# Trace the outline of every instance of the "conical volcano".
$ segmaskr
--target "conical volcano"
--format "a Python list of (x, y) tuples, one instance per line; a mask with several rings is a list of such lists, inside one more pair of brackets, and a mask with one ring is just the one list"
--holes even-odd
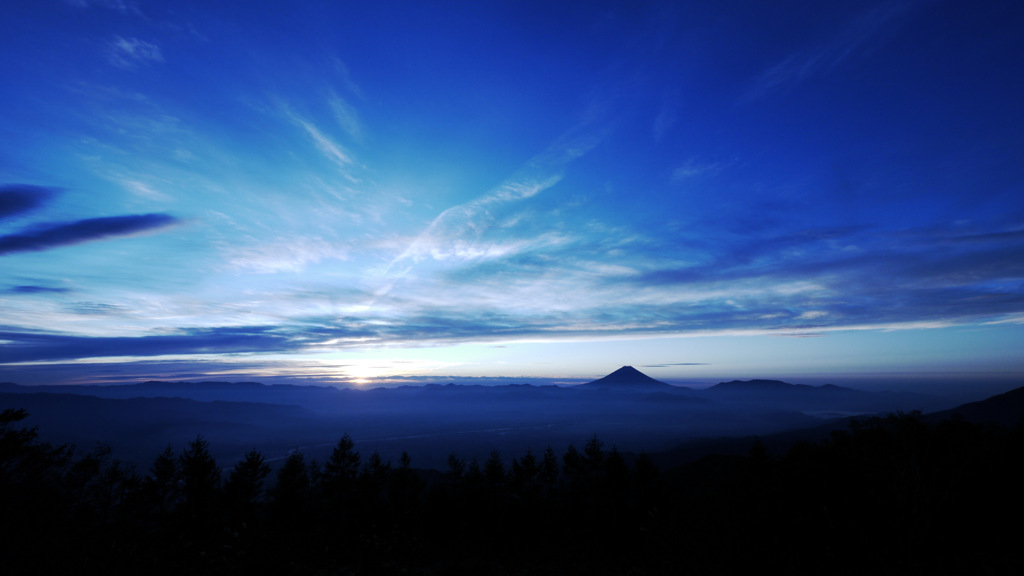
[(600, 387), (619, 390), (632, 390), (658, 388), (665, 387), (670, 385), (652, 378), (636, 369), (631, 366), (623, 366), (610, 374), (597, 380), (585, 384), (582, 386), (593, 387)]

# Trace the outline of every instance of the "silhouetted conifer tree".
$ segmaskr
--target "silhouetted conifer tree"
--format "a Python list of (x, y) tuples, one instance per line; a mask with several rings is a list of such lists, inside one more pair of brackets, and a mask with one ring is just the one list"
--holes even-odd
[(596, 476), (603, 472), (604, 459), (603, 442), (599, 440), (596, 434), (584, 445), (584, 452), (585, 466), (589, 475)]
[(307, 515), (311, 494), (311, 484), (309, 471), (302, 453), (296, 451), (289, 454), (284, 463), (277, 473), (276, 482), (271, 491), (272, 513), (279, 527), (287, 528), (305, 520)]
[(254, 449), (248, 452), (243, 459), (236, 463), (230, 472), (224, 486), (225, 499), (230, 513), (241, 522), (250, 522), (258, 506), (263, 501), (264, 493), (264, 480), (270, 474), (271, 469), (262, 455)]
[(322, 504), (329, 515), (337, 516), (332, 521), (343, 523), (347, 521), (339, 516), (346, 514), (352, 503), (356, 498), (355, 490), (356, 481), (360, 472), (360, 455), (354, 448), (354, 443), (349, 435), (345, 434), (339, 440), (316, 480), (319, 495)]
[(463, 493), (463, 498), (468, 506), (473, 507), (479, 504), (484, 493), (484, 475), (479, 462), (476, 457), (471, 457), (466, 467), (466, 471), (464, 476)]
[(558, 459), (552, 447), (548, 446), (545, 451), (540, 464), (539, 477), (541, 483), (548, 492), (556, 485), (560, 470)]
[(484, 465), (483, 471), (485, 483), (493, 495), (500, 493), (505, 487), (506, 474), (500, 453), (493, 449)]
[(422, 487), (420, 480), (411, 466), (411, 459), (407, 452), (403, 451), (401, 455), (398, 468), (392, 470), (388, 490), (388, 498), (396, 512), (403, 516), (408, 516), (413, 512), (417, 504)]
[(520, 498), (532, 501), (536, 496), (539, 490), (539, 485), (538, 478), (540, 470), (536, 457), (528, 450), (522, 458), (513, 460), (511, 470), (511, 482), (515, 495)]
[(447, 478), (448, 482), (449, 496), (460, 501), (464, 500), (466, 485), (466, 461), (460, 458), (454, 452), (449, 454), (447, 461)]
[(141, 510), (140, 494), (143, 481), (132, 465), (127, 465), (116, 459), (107, 459), (93, 484), (93, 504), (99, 515), (99, 520), (109, 524), (121, 522), (129, 522), (133, 528), (137, 527), (140, 520), (139, 514)]
[(389, 462), (384, 462), (378, 451), (374, 451), (367, 460), (363, 466), (360, 476), (360, 491), (363, 498), (375, 503), (380, 497), (382, 490), (386, 486), (391, 466)]
[(200, 524), (208, 522), (215, 513), (220, 493), (221, 471), (208, 449), (208, 442), (199, 435), (189, 445), (179, 458), (180, 464), (181, 489), (182, 501), (181, 506), (186, 518)]
[(101, 523), (109, 521), (118, 498), (117, 493), (120, 489), (119, 484), (121, 480), (119, 473), (114, 471), (120, 471), (119, 462), (111, 463), (112, 450), (110, 446), (101, 444), (81, 458), (71, 462), (62, 480), (63, 490), (73, 503), (68, 512), (77, 516), (74, 521), (83, 524)]
[(563, 463), (563, 471), (571, 485), (578, 482), (585, 476), (587, 469), (586, 462), (583, 456), (575, 446), (574, 444), (570, 443), (562, 459)]
[[(3, 504), (7, 523), (12, 518), (19, 518), (19, 514), (36, 505), (41, 505), (41, 513), (59, 512), (65, 505), (59, 499), (63, 477), (67, 466), (73, 459), (73, 450), (68, 444), (55, 447), (38, 440), (37, 427), (17, 427), (16, 424), (29, 416), (28, 411), (21, 409), (5, 409), (0, 414), (0, 504)], [(19, 521), (35, 521), (32, 517), (26, 516)], [(41, 518), (45, 524), (54, 518)]]
[(331, 489), (344, 490), (350, 488), (359, 473), (360, 455), (354, 448), (354, 443), (348, 434), (344, 434), (334, 448), (331, 456), (327, 461), (323, 470), (323, 480), (327, 487)]
[(145, 500), (149, 502), (153, 513), (160, 517), (164, 517), (176, 508), (180, 499), (180, 478), (179, 461), (172, 446), (168, 445), (155, 459), (150, 468), (149, 475), (143, 482), (143, 488), (145, 495)]
[(483, 473), (476, 457), (472, 457), (467, 465), (466, 480), (467, 484), (470, 484), (474, 486), (479, 486), (483, 480)]

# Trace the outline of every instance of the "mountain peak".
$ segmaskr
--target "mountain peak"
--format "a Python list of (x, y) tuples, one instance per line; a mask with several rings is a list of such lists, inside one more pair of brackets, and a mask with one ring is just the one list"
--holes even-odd
[(616, 370), (607, 376), (606, 378), (614, 377), (618, 376), (623, 377), (649, 379), (654, 380), (632, 366), (626, 365)]
[(594, 381), (584, 384), (584, 386), (598, 386), (620, 388), (628, 387), (634, 389), (640, 386), (669, 386), (665, 383), (652, 378), (631, 366), (623, 366), (604, 377)]

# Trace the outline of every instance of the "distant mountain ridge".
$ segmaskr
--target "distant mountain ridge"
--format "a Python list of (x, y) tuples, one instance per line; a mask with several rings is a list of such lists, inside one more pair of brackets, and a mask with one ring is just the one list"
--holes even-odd
[(813, 386), (802, 384), (793, 384), (778, 380), (762, 379), (754, 379), (745, 381), (737, 380), (719, 383), (709, 388), (709, 390), (732, 390), (755, 391), (761, 392), (771, 390), (785, 390), (812, 389), (826, 391), (856, 391), (853, 389), (830, 384), (826, 384), (821, 386)]
[(595, 380), (579, 386), (583, 387), (598, 388), (602, 387), (606, 388), (622, 390), (626, 389), (633, 390), (657, 388), (655, 389), (674, 388), (674, 387), (664, 382), (655, 379), (645, 374), (631, 366), (624, 366), (607, 375), (597, 380)]
[(220, 382), (214, 381), (186, 382), (147, 381), (135, 384), (113, 385), (51, 385), (23, 386), (11, 383), (0, 383), (0, 392), (24, 394), (35, 393), (68, 394), (110, 399), (153, 398), (183, 398), (205, 402), (220, 401), (302, 405), (312, 409), (345, 400), (350, 394), (345, 390), (327, 386), (299, 386), (287, 384), (277, 384), (267, 385), (255, 382)]
[[(512, 454), (549, 445), (566, 444), (596, 435), (623, 450), (656, 452), (694, 438), (764, 436), (788, 430), (809, 428), (835, 418), (915, 410), (927, 413), (954, 406), (912, 393), (868, 391), (831, 386), (811, 386), (772, 380), (730, 381), (703, 390), (676, 386), (654, 379), (631, 366), (623, 366), (606, 376), (585, 384), (565, 386), (431, 384), (359, 390), (319, 386), (241, 382), (145, 382), (123, 385), (22, 386), (0, 382), (0, 408), (27, 408), (32, 416), (29, 425), (38, 425), (55, 442), (71, 441), (87, 447), (99, 442), (111, 445), (137, 463), (171, 443), (181, 446), (199, 434), (221, 448), (223, 457), (235, 460), (255, 445), (272, 458), (283, 458), (288, 450), (303, 449), (310, 459), (325, 459), (341, 434), (349, 433), (365, 453), (376, 449), (393, 460), (406, 450), (427, 466), (443, 469), (452, 451), (484, 459), (493, 449)], [(981, 413), (1006, 410), (1007, 400), (1020, 400), (1016, 394), (1001, 399), (1000, 406), (981, 405)]]
[(770, 388), (783, 389), (788, 389), (795, 385), (783, 381), (766, 379), (754, 379), (745, 381), (739, 380), (735, 380), (727, 382), (721, 382), (709, 388), (712, 389), (757, 389), (762, 390)]

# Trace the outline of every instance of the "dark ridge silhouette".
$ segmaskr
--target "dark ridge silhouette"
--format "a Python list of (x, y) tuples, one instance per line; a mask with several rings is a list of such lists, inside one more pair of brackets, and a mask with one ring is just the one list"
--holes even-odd
[(755, 410), (771, 410), (796, 411), (819, 418), (840, 418), (897, 411), (919, 410), (926, 413), (948, 408), (955, 404), (947, 400), (913, 392), (868, 391), (849, 388), (828, 384), (820, 386), (793, 384), (777, 380), (755, 379), (756, 380), (722, 382), (703, 391), (704, 396), (717, 403), (726, 404), (737, 410), (744, 406)]
[(67, 394), (110, 399), (155, 398), (180, 398), (206, 402), (216, 401), (292, 405), (302, 406), (308, 409), (331, 409), (357, 392), (328, 386), (300, 386), (285, 384), (266, 385), (254, 382), (177, 382), (147, 381), (137, 384), (115, 385), (54, 385), (22, 386), (11, 383), (0, 383), (0, 392), (13, 393), (42, 393)]
[(168, 397), (111, 399), (84, 395), (43, 392), (18, 394), (0, 391), (0, 409), (23, 408), (33, 415), (32, 422), (41, 427), (44, 439), (56, 443), (69, 441), (86, 449), (96, 445), (108, 445), (115, 449), (121, 457), (135, 463), (142, 463), (157, 448), (170, 442), (181, 443), (201, 433), (215, 439), (220, 458), (233, 459), (251, 447), (259, 446), (273, 455), (283, 453), (297, 443), (306, 443), (333, 432), (333, 426), (319, 422), (311, 412), (298, 406), (250, 402), (204, 401)]
[(934, 413), (928, 416), (930, 421), (944, 420), (953, 417), (959, 417), (970, 422), (992, 424), (1009, 427), (1016, 426), (1024, 421), (1024, 386), (983, 400), (961, 405), (955, 408)]
[(637, 390), (643, 388), (655, 388), (672, 387), (670, 385), (650, 377), (631, 366), (623, 366), (610, 374), (597, 380), (581, 385), (581, 386), (597, 388), (602, 387), (614, 389), (622, 389)]
[(734, 380), (717, 384), (702, 391), (706, 396), (716, 401), (737, 404), (757, 405), (763, 407), (774, 406), (779, 408), (796, 410), (821, 417), (839, 417), (906, 409), (896, 407), (900, 406), (931, 413), (954, 405), (937, 397), (911, 392), (875, 391), (871, 392), (829, 384), (814, 386), (802, 384), (793, 384), (777, 380), (755, 379), (747, 381)]
[[(796, 427), (768, 434), (748, 435), (739, 434), (728, 436), (700, 438), (686, 441), (669, 450), (652, 452), (648, 454), (659, 467), (670, 468), (694, 462), (710, 454), (729, 457), (747, 454), (752, 442), (758, 442), (774, 454), (783, 454), (795, 445), (826, 441), (838, 431), (846, 430), (856, 423), (876, 418), (884, 414), (893, 414), (891, 408), (849, 416), (820, 420), (820, 424), (810, 427)], [(907, 414), (931, 425), (959, 420), (976, 425), (991, 425), (1011, 429), (1020, 425), (1024, 430), (1024, 386), (1016, 389), (981, 400), (938, 411), (927, 411), (922, 415), (920, 410), (898, 410), (894, 412), (902, 415)], [(858, 393), (862, 391), (826, 385), (820, 388), (834, 387)], [(809, 389), (819, 389), (811, 386), (802, 386)]]
[(813, 391), (820, 394), (842, 394), (851, 393), (856, 394), (862, 392), (850, 388), (829, 384), (814, 386), (802, 384), (793, 384), (778, 380), (762, 379), (755, 379), (746, 381), (736, 380), (720, 383), (708, 388), (708, 392), (717, 393), (721, 392), (762, 393), (795, 392)]
[(735, 380), (727, 382), (722, 382), (709, 388), (711, 390), (753, 390), (762, 391), (768, 389), (792, 389), (795, 385), (777, 380), (757, 379), (747, 381)]

